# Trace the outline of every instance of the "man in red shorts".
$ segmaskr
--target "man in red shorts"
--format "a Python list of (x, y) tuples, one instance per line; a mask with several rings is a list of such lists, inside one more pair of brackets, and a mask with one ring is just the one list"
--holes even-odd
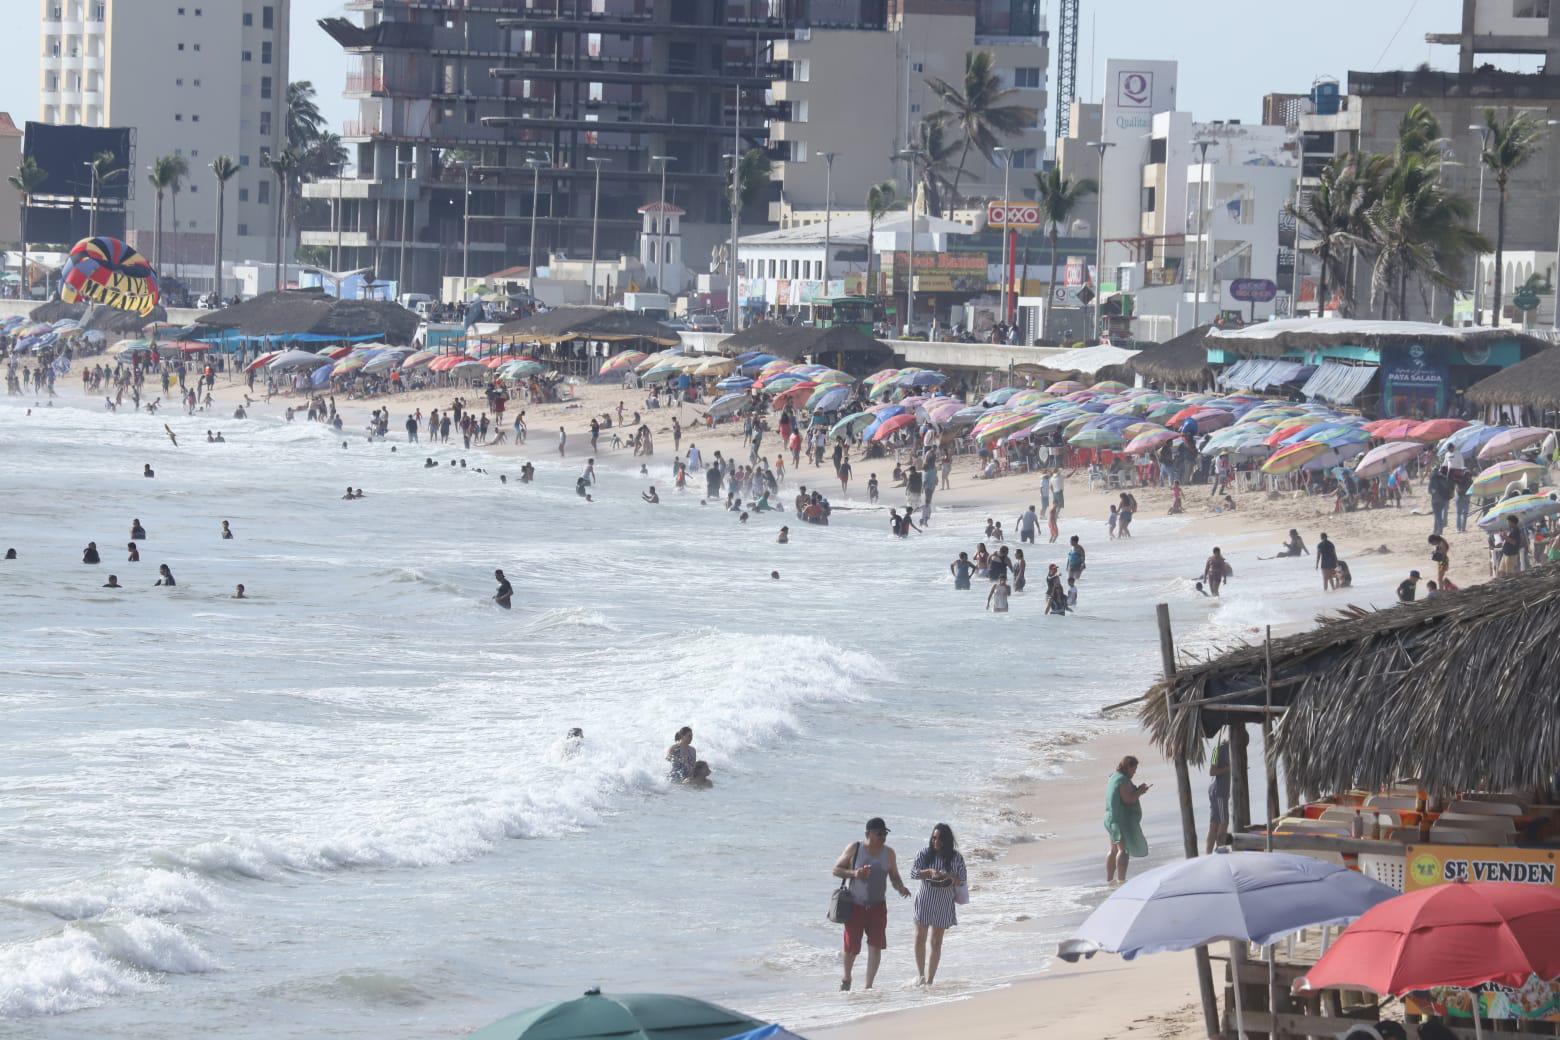
[(910, 892), (901, 879), (894, 850), (885, 844), (889, 829), (881, 817), (873, 817), (866, 822), (864, 840), (853, 843), (842, 854), (831, 872), (837, 878), (848, 879), (853, 906), (844, 928), (844, 970), (840, 991), (851, 990), (853, 964), (860, 952), (864, 934), (869, 948), (865, 989), (871, 989), (879, 966), (882, 951), (886, 946), (886, 890), (890, 883), (902, 898), (909, 898)]

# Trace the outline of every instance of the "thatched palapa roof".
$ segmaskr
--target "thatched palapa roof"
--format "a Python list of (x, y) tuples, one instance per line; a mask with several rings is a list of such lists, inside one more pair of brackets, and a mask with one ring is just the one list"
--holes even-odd
[(1206, 383), (1211, 381), (1212, 373), (1206, 358), (1206, 338), (1214, 326), (1202, 325), (1165, 342), (1148, 346), (1129, 362), (1131, 368), (1147, 377), (1169, 383)]
[(1540, 349), (1549, 345), (1547, 340), (1510, 328), (1467, 327), (1458, 328), (1423, 322), (1303, 318), (1262, 322), (1237, 329), (1214, 329), (1208, 333), (1206, 346), (1245, 356), (1277, 357), (1289, 352), (1344, 345), (1370, 347), (1425, 345), (1461, 349), (1515, 341), (1526, 349)]
[(789, 326), (776, 323), (759, 323), (726, 338), (719, 347), (725, 353), (734, 354), (749, 350), (761, 350), (781, 358), (789, 359), (837, 353), (887, 359), (894, 354), (888, 345), (849, 326), (818, 327), (797, 325)]
[[(1272, 701), (1285, 712), (1277, 717), (1273, 750), (1290, 777), (1307, 789), (1330, 792), (1353, 788), (1378, 789), (1404, 777), (1418, 777), (1423, 788), (1439, 795), (1474, 789), (1521, 790), (1546, 786), (1560, 765), (1560, 566), (1547, 565), (1519, 575), (1377, 612), (1355, 608), (1321, 621), (1317, 629), (1272, 641)], [(1184, 668), (1151, 688), (1141, 710), (1142, 723), (1167, 756), (1179, 751), (1195, 764), (1203, 761), (1203, 741), (1227, 723), (1259, 723), (1264, 702), (1265, 654), (1259, 643)]]
[(1541, 351), (1472, 385), (1465, 393), (1466, 400), (1481, 406), (1515, 405), (1530, 406), (1545, 410), (1560, 409), (1560, 349), (1551, 348)]
[(396, 302), (367, 300), (341, 300), (317, 290), (286, 290), (263, 294), (200, 317), (198, 329), (229, 330), (250, 337), (307, 337), (320, 340), (372, 337), (397, 345), (410, 343), (422, 319)]
[(677, 346), (681, 341), (676, 330), (639, 312), (615, 308), (584, 306), (564, 306), (504, 324), (488, 338), (517, 343), (555, 344), (580, 340), (609, 342), (642, 341), (666, 347)]
[(52, 323), (67, 319), (79, 321), (82, 330), (97, 330), (107, 333), (138, 333), (148, 325), (167, 321), (167, 312), (161, 305), (154, 307), (151, 313), (143, 316), (137, 313), (103, 305), (80, 302), (68, 303), (55, 299), (34, 308), (29, 315), (32, 321)]

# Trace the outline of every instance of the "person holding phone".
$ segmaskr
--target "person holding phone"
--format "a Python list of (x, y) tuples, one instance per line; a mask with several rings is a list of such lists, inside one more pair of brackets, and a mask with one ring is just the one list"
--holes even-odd
[(1141, 828), (1141, 798), (1150, 788), (1149, 783), (1134, 784), (1133, 780), (1139, 766), (1138, 758), (1128, 755), (1121, 760), (1108, 782), (1104, 824), (1111, 841), (1111, 847), (1107, 859), (1107, 882), (1113, 885), (1125, 882), (1131, 857), (1147, 857), (1149, 849)]
[(945, 930), (956, 925), (956, 902), (960, 891), (967, 891), (967, 871), (962, 855), (957, 851), (952, 830), (945, 822), (934, 825), (927, 847), (917, 854), (910, 876), (922, 883), (914, 903), (916, 924), (915, 955), (918, 972), (918, 985), (932, 986), (939, 965)]

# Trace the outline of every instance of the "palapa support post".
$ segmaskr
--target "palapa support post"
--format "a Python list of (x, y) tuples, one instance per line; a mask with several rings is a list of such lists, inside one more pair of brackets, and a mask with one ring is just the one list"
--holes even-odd
[[(1178, 750), (1172, 756), (1175, 772), (1182, 827), (1184, 856), (1188, 859), (1198, 858), (1198, 842), (1188, 765), (1184, 754)], [(1194, 951), (1201, 1002), (1207, 1037), (1222, 1036), (1210, 960), (1206, 946), (1197, 946)], [(1168, 605), (1161, 602), (1156, 608), (1163, 672), (1167, 680), (1177, 672)], [(1168, 688), (1166, 692), (1167, 707), (1174, 707)], [(1168, 713), (1173, 728), (1173, 710)]]
[(1271, 852), (1271, 836), (1274, 820), (1282, 815), (1277, 782), (1277, 759), (1272, 750), (1272, 689), (1271, 626), (1267, 626), (1264, 644), (1265, 661), (1264, 704), (1266, 711), (1261, 721), (1264, 758), (1265, 762), (1267, 849)]
[(1248, 753), (1250, 739), (1247, 724), (1231, 722), (1229, 726), (1230, 732), (1231, 774), (1232, 784), (1231, 829), (1237, 833), (1246, 831), (1251, 825), (1250, 783)]

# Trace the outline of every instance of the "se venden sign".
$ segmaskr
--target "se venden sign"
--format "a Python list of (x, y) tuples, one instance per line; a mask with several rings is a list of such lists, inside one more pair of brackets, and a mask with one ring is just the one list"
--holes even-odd
[(1405, 891), (1413, 891), (1445, 883), (1467, 881), (1517, 883), (1557, 886), (1557, 854), (1555, 850), (1471, 846), (1409, 845), (1406, 852), (1404, 886)]

